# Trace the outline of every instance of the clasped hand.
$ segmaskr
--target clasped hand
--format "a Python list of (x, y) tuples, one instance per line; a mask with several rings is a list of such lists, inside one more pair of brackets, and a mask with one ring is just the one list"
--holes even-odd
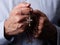
[[(53, 36), (56, 34), (56, 30), (55, 30), (56, 28), (50, 23), (47, 17), (45, 14), (38, 10), (34, 10), (30, 7), (32, 5), (28, 3), (20, 3), (20, 4), (13, 8), (13, 10), (10, 12), (9, 18), (5, 21), (5, 23), (4, 22), (5, 34), (12, 36), (12, 35), (17, 35), (24, 32), (25, 31), (26, 26), (28, 26), (29, 25), (29, 23), (27, 23), (27, 21), (26, 21), (29, 16), (29, 13), (32, 12), (34, 16), (35, 15), (36, 17), (40, 17), (38, 18), (38, 23), (37, 23), (38, 25), (37, 25), (38, 31), (36, 31), (34, 32), (35, 34), (34, 35), (35, 37), (38, 37), (39, 35), (42, 32), (42, 30), (45, 26), (48, 31), (47, 31), (49, 35), (51, 33), (52, 30), (54, 32), (54, 34), (52, 34)], [(52, 28), (52, 27), (54, 27)], [(50, 28), (48, 29), (48, 28)], [(50, 29), (52, 29), (50, 30)], [(47, 25), (47, 26), (46, 26)], [(50, 32), (49, 32), (50, 31)]]

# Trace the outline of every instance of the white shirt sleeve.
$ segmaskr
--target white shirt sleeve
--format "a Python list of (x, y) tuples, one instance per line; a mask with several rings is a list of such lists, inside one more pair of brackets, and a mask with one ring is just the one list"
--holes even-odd
[(4, 24), (5, 20), (9, 17), (8, 9), (9, 11), (8, 7), (10, 6), (7, 6), (6, 2), (5, 4), (5, 0), (0, 0), (0, 45), (7, 43), (11, 43), (10, 42), (13, 41), (14, 38), (13, 38), (9, 41), (4, 37)]
[(3, 21), (1, 22), (0, 23), (0, 44), (3, 44), (7, 42), (8, 40), (5, 39), (4, 34), (4, 21)]
[(0, 22), (0, 44), (2, 45), (3, 44), (12, 42), (14, 38), (10, 38), (12, 39), (9, 41), (4, 37), (4, 21)]

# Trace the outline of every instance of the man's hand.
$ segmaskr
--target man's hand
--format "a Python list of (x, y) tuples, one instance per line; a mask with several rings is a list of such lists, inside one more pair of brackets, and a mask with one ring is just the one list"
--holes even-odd
[(5, 28), (4, 26), (5, 30), (5, 34), (10, 35), (10, 36), (19, 34), (24, 32), (25, 30), (25, 28), (28, 24), (26, 21), (29, 16), (30, 11), (32, 11), (31, 7), (30, 9), (30, 4), (26, 3), (22, 3), (18, 5), (14, 8), (13, 9), (10, 14), (9, 17), (5, 22)]

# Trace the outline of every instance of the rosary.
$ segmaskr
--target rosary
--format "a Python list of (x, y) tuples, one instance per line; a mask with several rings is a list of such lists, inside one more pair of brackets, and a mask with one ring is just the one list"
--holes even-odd
[[(28, 24), (30, 30), (31, 24), (31, 23), (33, 20), (31, 18), (31, 11), (29, 14), (29, 17), (26, 19)], [(23, 0), (23, 2), (26, 2), (28, 0)], [(32, 42), (30, 42), (31, 44), (32, 45)], [(28, 34), (29, 35), (29, 31)], [(30, 40), (32, 40), (31, 38)], [(27, 43), (29, 43), (28, 41)], [(31, 36), (29, 36), (29, 37), (30, 37)]]
[[(30, 15), (32, 14), (30, 12), (29, 14), (29, 18), (27, 19), (27, 23), (29, 23), (29, 28), (31, 25), (30, 23), (32, 23), (30, 22), (34, 20), (32, 20)], [(22, 0), (22, 2), (26, 2), (26, 0)]]

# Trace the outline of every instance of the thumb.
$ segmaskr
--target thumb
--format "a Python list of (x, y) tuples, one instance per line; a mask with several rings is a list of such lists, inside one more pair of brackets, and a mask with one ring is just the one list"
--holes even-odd
[(20, 3), (19, 6), (20, 8), (25, 7), (30, 7), (31, 5), (31, 4), (24, 2)]

